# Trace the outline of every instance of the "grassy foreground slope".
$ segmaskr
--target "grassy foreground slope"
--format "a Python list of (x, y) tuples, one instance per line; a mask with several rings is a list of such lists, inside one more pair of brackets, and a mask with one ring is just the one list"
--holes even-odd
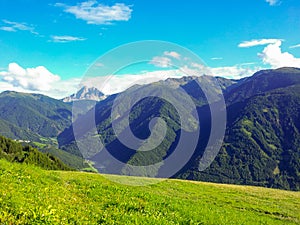
[[(136, 187), (117, 184), (112, 182), (97, 174), (78, 172), (47, 171), (31, 165), (12, 163), (0, 159), (0, 224), (240, 224), (300, 224), (300, 193), (255, 187), (211, 184), (198, 182), (167, 180), (154, 185)], [(147, 182), (149, 179), (142, 178), (114, 177), (118, 179), (130, 179), (134, 182)]]

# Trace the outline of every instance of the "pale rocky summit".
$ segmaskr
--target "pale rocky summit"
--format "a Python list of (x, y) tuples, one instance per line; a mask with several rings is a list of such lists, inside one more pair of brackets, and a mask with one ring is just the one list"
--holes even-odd
[(70, 96), (63, 99), (62, 98), (63, 102), (71, 102), (81, 100), (88, 100), (99, 101), (105, 99), (106, 97), (103, 93), (96, 88), (94, 87), (89, 87), (85, 86), (81, 88), (77, 93), (73, 94)]

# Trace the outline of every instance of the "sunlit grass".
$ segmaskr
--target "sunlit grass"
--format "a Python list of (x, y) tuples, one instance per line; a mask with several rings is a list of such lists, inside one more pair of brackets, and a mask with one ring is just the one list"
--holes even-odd
[(45, 171), (36, 167), (25, 165), (13, 164), (0, 160), (0, 224), (7, 224), (300, 224), (300, 193), (255, 187), (227, 185), (185, 181), (173, 180), (166, 180), (152, 185), (142, 186), (133, 186), (116, 183), (110, 180), (118, 181), (125, 180), (134, 184), (148, 184), (152, 180), (145, 178), (110, 176), (108, 180), (101, 175), (88, 173), (78, 172)]

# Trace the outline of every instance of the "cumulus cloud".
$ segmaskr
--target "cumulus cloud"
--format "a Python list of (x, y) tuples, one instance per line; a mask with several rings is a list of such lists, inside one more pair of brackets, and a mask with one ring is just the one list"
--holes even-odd
[(70, 36), (51, 36), (53, 42), (56, 42), (63, 43), (77, 41), (82, 41), (86, 40), (85, 38)]
[(56, 75), (52, 73), (47, 69), (43, 66), (39, 66), (34, 68), (24, 68), (16, 63), (10, 63), (5, 71), (0, 71), (0, 92), (8, 90), (12, 91), (43, 94), (55, 98), (60, 99), (76, 92), (81, 79), (77, 78), (73, 78), (68, 80), (61, 80), (60, 76)]
[(63, 7), (65, 12), (75, 15), (76, 18), (79, 19), (86, 21), (89, 24), (94, 24), (98, 25), (107, 24), (112, 24), (113, 22), (120, 21), (128, 21), (131, 17), (131, 15), (132, 11), (131, 6), (126, 5), (123, 3), (117, 3), (111, 6), (106, 5), (98, 3), (97, 1), (91, 0), (92, 1), (88, 1), (82, 2), (74, 6), (71, 6), (60, 3), (57, 3), (56, 6), (61, 7)]
[(279, 41), (283, 41), (280, 39), (254, 39), (256, 40), (246, 41), (245, 41), (239, 44), (238, 47), (242, 48), (246, 48), (251, 47), (264, 45), (271, 44), (273, 44)]
[(270, 44), (264, 48), (263, 52), (258, 54), (261, 59), (262, 59), (265, 64), (269, 64), (272, 68), (289, 67), (300, 67), (300, 58), (297, 58), (291, 54), (287, 52), (282, 52), (281, 46), (282, 42), (283, 41), (278, 40), (277, 42)]
[[(300, 58), (296, 58), (295, 56), (288, 52), (283, 52), (281, 48), (282, 43), (283, 39), (259, 39), (257, 40), (245, 41), (239, 44), (239, 47), (250, 47), (263, 45), (267, 45), (260, 54), (259, 52), (258, 55), (262, 60), (265, 65), (268, 65), (272, 67), (270, 68), (291, 67), (300, 67)], [(299, 45), (295, 45), (290, 47), (291, 48), (295, 48), (300, 47), (300, 43)]]
[(33, 34), (38, 35), (38, 32), (36, 32), (34, 27), (31, 25), (25, 24), (27, 23), (22, 23), (14, 22), (7, 20), (2, 20), (2, 21), (5, 25), (1, 27), (0, 26), (0, 30), (11, 32), (24, 31), (28, 31), (32, 33)]
[(46, 91), (50, 90), (51, 86), (52, 83), (60, 80), (60, 76), (53, 74), (44, 67), (43, 66), (39, 66), (35, 68), (29, 68), (25, 69), (20, 66), (16, 63), (10, 63), (8, 67), (7, 71), (4, 71), (0, 72), (0, 76), (3, 82), (9, 83), (15, 87), (19, 87), (27, 90), (38, 91)]
[(281, 2), (278, 0), (265, 0), (269, 5), (273, 6), (278, 4)]

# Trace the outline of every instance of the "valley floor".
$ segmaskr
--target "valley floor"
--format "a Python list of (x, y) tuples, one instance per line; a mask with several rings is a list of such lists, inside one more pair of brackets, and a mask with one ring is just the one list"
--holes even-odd
[[(295, 192), (255, 187), (216, 184), (174, 180), (166, 180), (153, 185), (143, 186), (128, 186), (114, 183), (100, 175), (80, 172), (46, 171), (33, 166), (10, 163), (4, 160), (0, 160), (0, 224), (138, 224), (274, 224), (300, 224), (300, 192)], [(149, 181), (145, 178), (115, 177), (113, 179), (130, 179), (134, 182), (145, 183)]]

